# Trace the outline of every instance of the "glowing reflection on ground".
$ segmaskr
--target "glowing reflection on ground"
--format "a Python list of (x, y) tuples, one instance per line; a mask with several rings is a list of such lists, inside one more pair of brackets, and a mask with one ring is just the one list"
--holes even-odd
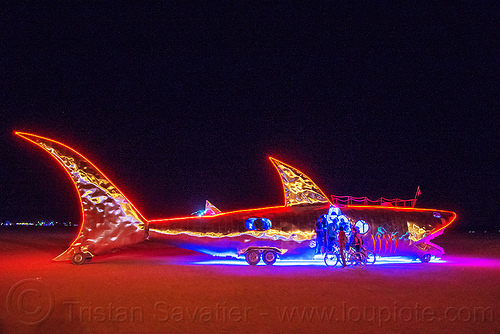
[[(326, 266), (322, 258), (317, 258), (313, 260), (280, 260), (276, 261), (273, 266)], [(197, 261), (190, 263), (196, 265), (231, 265), (248, 266), (248, 263), (243, 259), (217, 259), (215, 260)], [(376, 261), (374, 265), (394, 264), (399, 263), (420, 263), (422, 261), (406, 257), (398, 256), (394, 256), (392, 257), (377, 257)], [(433, 257), (429, 263), (445, 263), (448, 262), (442, 259)], [(266, 266), (266, 264), (261, 261), (258, 265), (261, 266)]]
[(500, 259), (496, 258), (485, 258), (463, 257), (446, 257), (446, 264), (448, 265), (462, 267), (481, 267), (496, 268), (500, 268)]

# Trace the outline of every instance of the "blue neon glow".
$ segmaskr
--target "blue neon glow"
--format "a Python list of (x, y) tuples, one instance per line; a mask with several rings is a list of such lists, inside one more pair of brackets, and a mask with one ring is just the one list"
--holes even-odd
[(332, 206), (330, 206), (328, 213), (326, 217), (327, 223), (327, 225), (334, 224), (334, 229), (338, 234), (339, 227), (342, 227), (346, 235), (350, 235), (351, 231), (351, 225), (348, 219), (345, 215), (343, 215), (341, 211), (338, 207)]
[[(408, 257), (400, 256), (383, 257), (377, 256), (376, 262), (373, 264), (378, 266), (392, 264), (400, 264), (404, 263), (409, 264), (423, 264), (420, 260)], [(274, 263), (274, 266), (321, 266), (326, 267), (322, 257), (316, 256), (314, 260), (279, 260)], [(231, 265), (248, 266), (248, 263), (243, 259), (219, 259), (215, 260), (199, 261), (189, 263), (196, 265)], [(446, 263), (445, 260), (433, 256), (430, 261), (430, 263)], [(257, 264), (260, 266), (266, 266), (266, 264), (262, 261)], [(368, 270), (372, 266), (367, 264), (364, 268)]]
[(355, 226), (358, 230), (360, 234), (364, 234), (363, 235), (367, 233), (369, 229), (369, 225), (363, 220), (358, 220), (355, 224)]
[(202, 210), (204, 209), (200, 210), (199, 210), (191, 214), (191, 215), (195, 215), (200, 217), (205, 215), (206, 214), (206, 210)]
[(248, 230), (252, 230), (263, 231), (270, 229), (272, 226), (272, 224), (270, 220), (266, 218), (250, 218), (245, 221), (245, 225)]

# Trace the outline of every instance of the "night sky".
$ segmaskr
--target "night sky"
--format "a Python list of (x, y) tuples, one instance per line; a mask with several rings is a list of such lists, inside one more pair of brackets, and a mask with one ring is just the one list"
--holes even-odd
[(340, 4), (226, 2), (180, 2), (176, 4), (133, 5), (70, 1), (51, 6), (27, 4), (1, 5), (0, 78), (0, 221), (38, 220), (79, 221), (78, 201), (71, 183), (60, 167), (44, 151), (12, 134), (14, 130), (36, 133), (64, 142), (88, 157), (119, 187), (147, 218), (184, 216), (203, 208), (206, 198), (223, 211), (283, 204), (280, 180), (267, 157), (271, 155), (306, 172), (327, 194), (412, 199), (418, 185), (422, 192), (416, 206), (453, 210), (458, 213), (457, 228), (499, 230), (498, 213), (499, 188), (498, 167), (499, 138), (498, 95), (498, 7), (493, 2), (477, 1), (442, 4), (371, 2), (369, 7)]

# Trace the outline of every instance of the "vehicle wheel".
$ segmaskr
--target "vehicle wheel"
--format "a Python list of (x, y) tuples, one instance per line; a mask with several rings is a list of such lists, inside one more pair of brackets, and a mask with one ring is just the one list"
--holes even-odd
[(325, 255), (324, 260), (325, 264), (330, 267), (333, 267), (337, 265), (339, 261), (339, 255), (335, 252), (327, 252)]
[(264, 262), (267, 264), (265, 265), (271, 265), (275, 263), (277, 258), (277, 255), (275, 251), (269, 250), (264, 252), (262, 257)]
[(370, 250), (367, 250), (365, 251), (366, 255), (366, 264), (369, 265), (373, 265), (376, 261), (376, 256), (374, 252)]
[(424, 255), (420, 258), (420, 259), (422, 263), (426, 263), (430, 262), (431, 258), (431, 255), (430, 254), (426, 254)]
[(260, 253), (259, 251), (254, 249), (255, 250), (251, 250), (246, 253), (245, 258), (248, 264), (253, 265), (257, 265), (260, 260)]
[(87, 259), (87, 255), (82, 252), (76, 252), (78, 253), (74, 253), (71, 259), (72, 264), (77, 265), (81, 265), (85, 263)]
[(366, 257), (363, 253), (359, 252), (354, 252), (350, 257), (350, 262), (353, 267), (358, 268), (363, 267), (366, 263)]
[(90, 263), (93, 257), (90, 253), (85, 253), (85, 257), (86, 257), (85, 259), (85, 263)]

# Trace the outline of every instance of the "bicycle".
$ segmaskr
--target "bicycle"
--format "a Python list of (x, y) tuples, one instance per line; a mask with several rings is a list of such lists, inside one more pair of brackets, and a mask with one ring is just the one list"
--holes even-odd
[[(365, 259), (365, 255), (360, 252), (356, 252), (351, 246), (347, 251), (344, 252), (345, 256), (345, 262), (346, 266), (349, 265), (353, 265), (355, 268), (366, 263)], [(326, 265), (330, 267), (334, 267), (342, 264), (339, 245), (335, 244), (332, 251), (329, 251), (325, 253), (324, 261)]]
[[(346, 265), (351, 265), (356, 268), (362, 267), (366, 265), (373, 265), (376, 260), (376, 254), (372, 251), (362, 247), (361, 248), (360, 253), (356, 251), (352, 245), (345, 253)], [(334, 245), (334, 249), (331, 251), (325, 253), (324, 261), (326, 265), (330, 267), (334, 267), (341, 263), (340, 249), (338, 245)]]
[(366, 260), (366, 264), (371, 265), (373, 265), (376, 261), (376, 253), (373, 251), (369, 250), (362, 246), (361, 247), (361, 252), (364, 252), (365, 254)]
[(367, 264), (367, 260), (366, 253), (365, 253), (361, 251), (360, 252), (356, 251), (354, 247), (350, 246), (347, 252), (346, 261), (348, 263), (355, 268), (359, 268), (364, 266)]
[(334, 246), (335, 249), (332, 251), (327, 251), (325, 254), (324, 261), (326, 265), (330, 267), (334, 267), (339, 263), (340, 259), (339, 251), (338, 246)]

